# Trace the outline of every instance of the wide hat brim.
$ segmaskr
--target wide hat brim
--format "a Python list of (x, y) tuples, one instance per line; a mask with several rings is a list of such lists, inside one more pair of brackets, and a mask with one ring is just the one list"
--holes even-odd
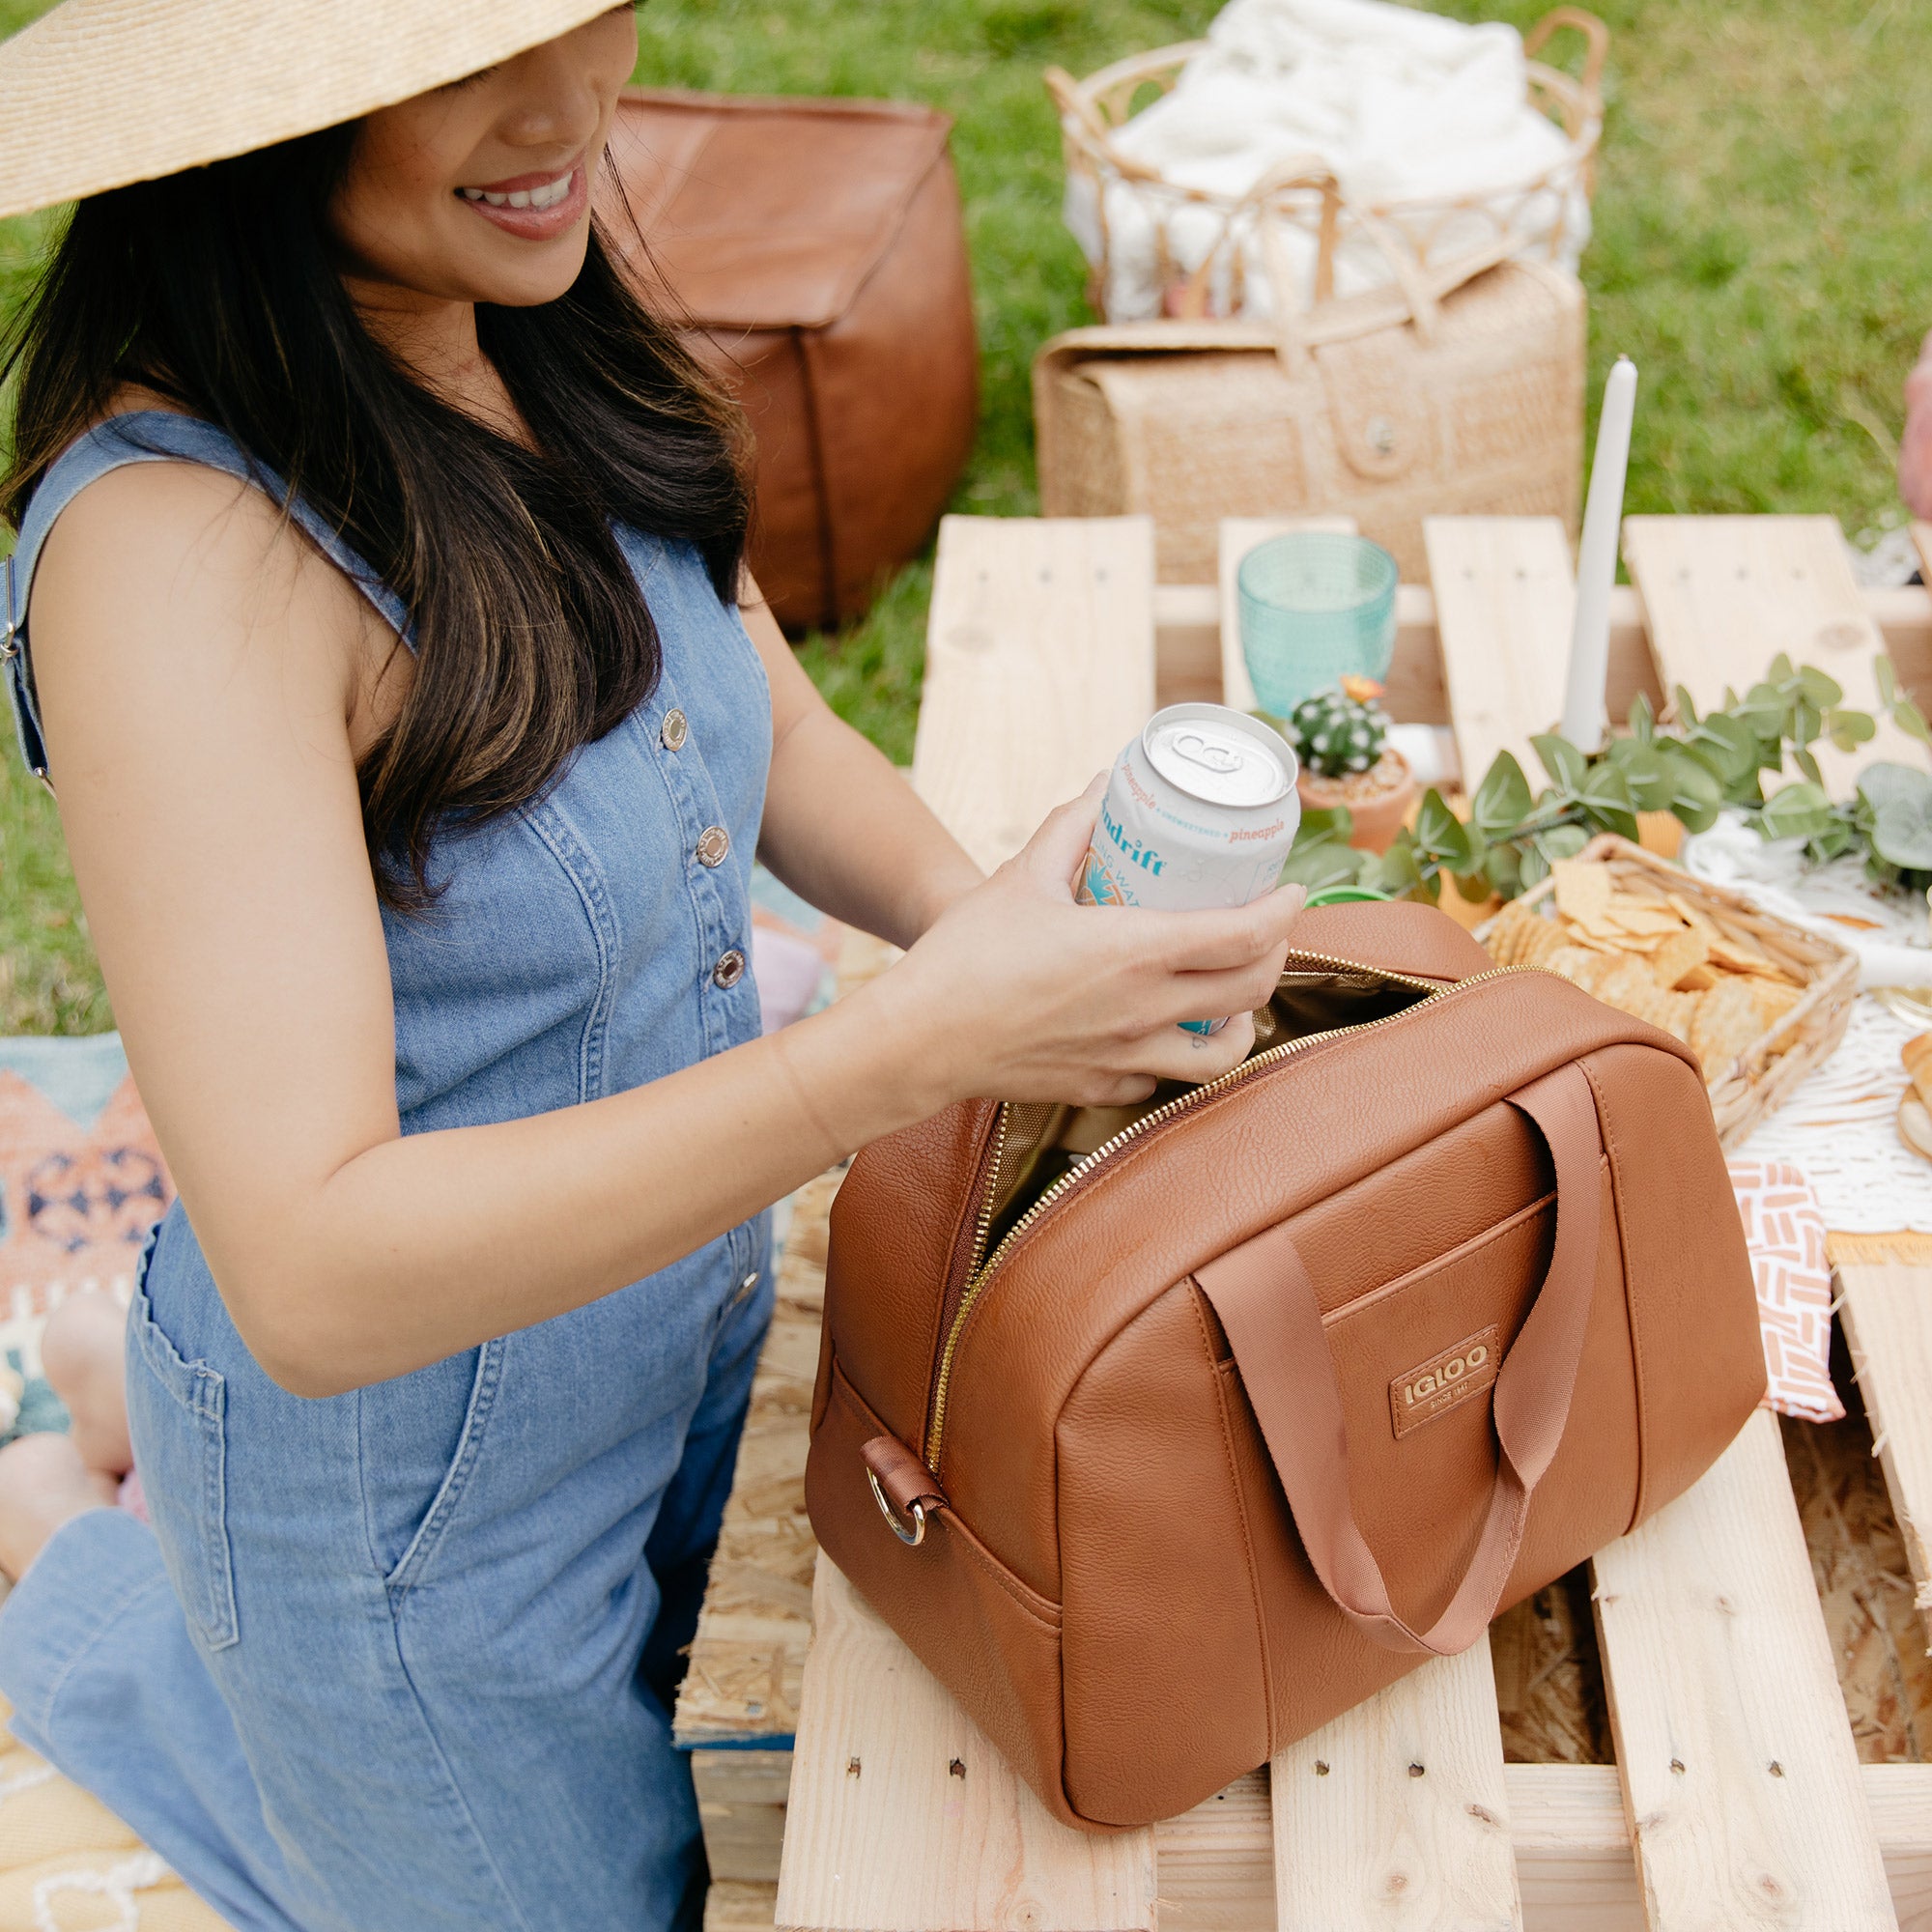
[(571, 30), (611, 10), (611, 0), (67, 0), (0, 45), (0, 216), (18, 214), (252, 151), (351, 120), (472, 73)]

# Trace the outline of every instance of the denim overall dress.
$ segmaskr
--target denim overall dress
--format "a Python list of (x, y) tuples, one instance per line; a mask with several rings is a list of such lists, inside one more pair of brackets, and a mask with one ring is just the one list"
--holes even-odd
[[(666, 1701), (678, 1648), (690, 1638), (773, 1290), (764, 1216), (619, 1293), (397, 1378), (325, 1401), (291, 1396), (263, 1374), (234, 1327), (180, 1203), (152, 1237), (128, 1322), (128, 1385), (133, 1442), (155, 1526), (102, 1508), (61, 1528), (0, 1612), (0, 1680), (22, 1740), (105, 1802), (241, 1932), (622, 1932), (686, 1923), (701, 1857), (688, 1767), (672, 1747)], [(384, 920), (395, 1004), (397, 1093), (404, 1133), (494, 1123), (636, 1088), (758, 1035), (748, 893), (770, 754), (769, 691), (753, 644), (691, 548), (624, 529), (619, 538), (662, 637), (664, 671), (651, 696), (607, 737), (582, 748), (541, 803), (438, 841), (434, 911)], [(55, 518), (89, 482), (127, 463), (177, 459), (216, 468), (279, 495), (279, 486), (212, 425), (145, 412), (101, 425), (61, 456), (33, 498), (14, 559), (6, 622), (23, 635), (35, 562)], [(407, 612), (329, 527), (299, 502), (294, 518), (405, 638)], [(45, 765), (22, 655), (9, 664), (28, 763)]]

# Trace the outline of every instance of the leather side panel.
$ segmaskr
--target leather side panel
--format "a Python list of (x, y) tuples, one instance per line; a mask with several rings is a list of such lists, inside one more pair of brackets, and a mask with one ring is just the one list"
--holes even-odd
[(967, 1240), (973, 1180), (998, 1109), (990, 1102), (970, 1102), (874, 1143), (856, 1156), (831, 1208), (825, 1310), (832, 1349), (848, 1378), (895, 1435), (916, 1454), (921, 1452), (949, 1273)]
[(915, 1548), (898, 1542), (877, 1510), (867, 1484), (860, 1449), (883, 1425), (856, 1395), (835, 1361), (826, 1418), (812, 1439), (806, 1475), (808, 1508), (822, 1548), (870, 1605), (957, 1698), (967, 1713), (1063, 1822), (1092, 1827), (1068, 1807), (1062, 1785), (1060, 1611), (1005, 1571), (949, 1509), (933, 1515), (924, 1544)]
[(1108, 1345), (1068, 1401), (1057, 1428), (1062, 1544), (1066, 1792), (1075, 1807), (1090, 1819), (1124, 1825), (1178, 1814), (1268, 1757), (1267, 1700), (1255, 1580), (1209, 1340), (1192, 1287), (1182, 1284), (1156, 1301)]
[(970, 452), (978, 415), (978, 349), (958, 189), (950, 159), (941, 153), (918, 187), (893, 242), (859, 291), (849, 310), (813, 338), (810, 355), (823, 438), (823, 466), (834, 542), (833, 597), (837, 620), (865, 610), (882, 574), (917, 553), (930, 535)]
[(1635, 1046), (1618, 1046), (1593, 1056), (1584, 1068), (1595, 1086), (1611, 1165), (1624, 1248), (1643, 1443), (1643, 1471), (1634, 1519), (1644, 1520), (1698, 1479), (1742, 1429), (1765, 1392), (1766, 1376), (1751, 1266), (1702, 1080), (1684, 1064)]
[(1294, 950), (1371, 964), (1410, 977), (1457, 981), (1493, 969), (1493, 960), (1463, 927), (1434, 906), (1410, 902), (1347, 903), (1306, 910), (1296, 922), (1291, 943)]

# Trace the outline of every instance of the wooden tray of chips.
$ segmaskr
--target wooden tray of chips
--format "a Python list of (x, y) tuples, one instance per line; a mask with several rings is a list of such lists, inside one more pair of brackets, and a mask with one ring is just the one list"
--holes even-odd
[(1851, 949), (1760, 911), (1736, 893), (1705, 883), (1624, 838), (1606, 834), (1502, 911), (1479, 935), (1497, 964), (1533, 966), (1560, 973), (1605, 1002), (1662, 1028), (1692, 1047), (1702, 1062), (1721, 1142), (1734, 1149), (1833, 1051), (1843, 1037), (1857, 991), (1859, 964)]

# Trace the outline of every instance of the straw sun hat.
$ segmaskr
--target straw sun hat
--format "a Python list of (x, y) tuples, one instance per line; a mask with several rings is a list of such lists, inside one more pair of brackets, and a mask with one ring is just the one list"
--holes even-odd
[(612, 0), (67, 0), (0, 45), (0, 216), (16, 214), (258, 149), (363, 115), (474, 72), (577, 27), (610, 10)]

